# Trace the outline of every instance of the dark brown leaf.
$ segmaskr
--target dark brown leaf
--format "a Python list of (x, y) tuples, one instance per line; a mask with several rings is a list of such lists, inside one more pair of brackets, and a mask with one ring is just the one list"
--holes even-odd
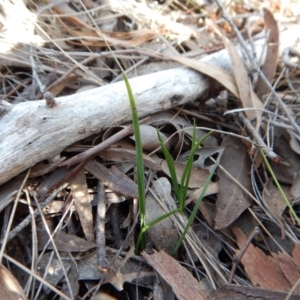
[[(71, 252), (82, 252), (94, 248), (98, 247), (95, 243), (89, 242), (76, 236), (72, 235), (70, 235), (62, 231), (57, 231), (53, 238), (55, 244), (58, 251)], [(42, 231), (38, 238), (38, 247), (39, 251), (41, 251), (49, 240), (49, 236), (46, 232)], [(48, 247), (46, 248), (52, 250), (53, 246), (51, 242), (50, 242)]]
[[(248, 195), (219, 167), (217, 173), (219, 179), (218, 183), (219, 187), (219, 193), (217, 196), (216, 206), (215, 229), (225, 228), (235, 220), (244, 210), (250, 206), (250, 200)], [(240, 139), (231, 136), (227, 136), (223, 141), (222, 145), (225, 149), (220, 161), (220, 165), (247, 190), (251, 192), (251, 184), (249, 174), (251, 167), (251, 162), (245, 146)]]
[(137, 185), (129, 178), (117, 168), (118, 167), (113, 166), (109, 169), (108, 169), (99, 163), (95, 160), (91, 160), (86, 164), (85, 169), (93, 175), (105, 185), (116, 192), (126, 196), (134, 198), (138, 198), (137, 189)]

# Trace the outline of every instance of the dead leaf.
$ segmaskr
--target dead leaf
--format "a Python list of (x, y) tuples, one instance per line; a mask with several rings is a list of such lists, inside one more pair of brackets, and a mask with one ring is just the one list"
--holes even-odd
[[(97, 155), (100, 157), (106, 160), (116, 162), (126, 162), (130, 161), (135, 162), (136, 160), (136, 152), (137, 151), (128, 149), (120, 148), (109, 148), (101, 152)], [(143, 155), (144, 161), (144, 165), (149, 168), (153, 170), (158, 171), (161, 169), (160, 165), (155, 162), (159, 160), (157, 156), (157, 160), (154, 160), (150, 157), (146, 155)], [(154, 156), (153, 154), (152, 157)]]
[[(269, 289), (274, 290), (289, 290), (291, 286), (283, 274), (280, 267), (276, 261), (270, 256), (265, 255), (263, 251), (256, 247), (251, 243), (248, 247), (241, 260), (242, 263), (247, 274), (253, 285), (260, 287)], [(236, 237), (238, 245), (240, 249), (243, 247), (247, 240), (247, 239), (243, 232), (237, 227), (233, 227), (232, 230)], [(239, 252), (235, 253), (238, 254)]]
[[(155, 247), (159, 250), (163, 250), (167, 253), (171, 253), (174, 249), (179, 239), (179, 236), (176, 228), (171, 218), (166, 218), (148, 229), (147, 233), (151, 239)], [(167, 206), (169, 211), (176, 209), (176, 204), (173, 197), (171, 195), (171, 185), (167, 178), (162, 177), (157, 180), (153, 182), (152, 189), (156, 196)], [(166, 212), (158, 202), (158, 200), (153, 196), (151, 192), (148, 192), (146, 199), (146, 224), (165, 214)]]
[[(58, 251), (69, 252), (82, 252), (98, 247), (95, 243), (89, 242), (83, 239), (73, 235), (70, 235), (62, 231), (57, 231), (53, 238), (55, 244)], [(41, 251), (49, 240), (49, 238), (48, 234), (44, 231), (38, 231), (38, 247), (39, 251)], [(52, 250), (53, 246), (51, 242), (50, 242), (47, 248)]]
[(19, 283), (13, 275), (1, 264), (0, 267), (0, 283), (1, 287), (0, 292), (0, 299), (11, 300), (23, 300), (27, 299), (27, 298), (22, 288)]
[(36, 189), (35, 192), (36, 190), (37, 199), (41, 201), (43, 199), (55, 188), (58, 184), (59, 183), (63, 182), (64, 178), (67, 178), (69, 172), (72, 172), (72, 168), (68, 169), (65, 167), (61, 167), (59, 168), (58, 168), (52, 172), (46, 175), (44, 179), (41, 183)]
[(290, 193), (294, 199), (294, 200), (298, 201), (300, 197), (300, 174), (298, 173), (296, 177), (290, 190)]
[[(217, 173), (219, 179), (218, 183), (219, 187), (219, 191), (216, 202), (216, 208), (215, 229), (221, 229), (226, 227), (239, 217), (243, 211), (250, 206), (250, 200), (248, 195), (220, 168), (218, 168)], [(248, 174), (251, 169), (251, 162), (244, 144), (240, 139), (228, 135), (223, 141), (222, 145), (225, 149), (220, 161), (220, 165), (245, 188), (249, 191), (251, 191), (251, 182)]]
[[(245, 109), (250, 108), (255, 108), (252, 97), (253, 92), (247, 71), (243, 61), (242, 60), (236, 49), (229, 39), (227, 39), (223, 34), (222, 37), (225, 45), (227, 49), (231, 60), (233, 71), (238, 89), (239, 94), (238, 98), (240, 99), (242, 107)], [(257, 114), (257, 111), (251, 110), (245, 110), (245, 115), (246, 113), (247, 118), (251, 120), (256, 118)]]
[(72, 83), (77, 79), (81, 77), (81, 75), (76, 74), (74, 75), (70, 75), (66, 77), (65, 77), (61, 80), (51, 89), (48, 91), (55, 97), (60, 94), (63, 89), (68, 85)]
[(126, 196), (134, 198), (138, 198), (137, 189), (137, 185), (128, 177), (117, 168), (118, 167), (113, 166), (109, 169), (108, 169), (93, 159), (85, 165), (85, 169), (93, 175), (105, 185), (116, 192)]
[[(223, 285), (220, 289), (211, 292), (209, 296), (208, 300), (218, 300), (222, 299), (239, 300), (248, 300), (246, 299), (252, 300), (256, 299), (263, 300), (279, 300), (286, 299), (288, 292), (282, 292), (265, 289), (254, 287), (243, 286), (233, 285)], [(288, 299), (293, 300), (300, 300), (300, 296), (296, 295), (293, 295)]]
[[(273, 15), (269, 10), (265, 8), (264, 10), (264, 14), (265, 30), (268, 34), (267, 45), (267, 53), (265, 61), (261, 69), (264, 74), (269, 82), (272, 83), (274, 78), (277, 64), (276, 63), (278, 58), (279, 44), (279, 32), (278, 25)], [(269, 89), (263, 80), (260, 77), (255, 89), (256, 93), (260, 98), (269, 92)]]
[(15, 179), (15, 178), (7, 182), (1, 186), (0, 201), (0, 212), (15, 199), (15, 197), (22, 183), (23, 179)]
[[(52, 285), (55, 286), (63, 279), (65, 274), (59, 259), (56, 257), (52, 257), (51, 252), (47, 252), (49, 253), (44, 253), (43, 255), (39, 261), (37, 268), (40, 276), (43, 277), (46, 271), (46, 276), (45, 280)], [(71, 267), (70, 259), (62, 259), (63, 266), (66, 272), (70, 272), (69, 271)], [(48, 287), (44, 286), (44, 292), (48, 295), (51, 291)]]
[[(155, 127), (145, 124), (141, 124), (140, 127), (140, 131), (142, 146), (143, 149), (147, 151), (151, 152), (157, 149), (161, 151), (160, 145), (157, 134), (157, 130)], [(165, 145), (168, 150), (170, 149), (170, 145), (168, 140), (167, 139), (167, 138), (163, 133), (159, 131), (160, 136)], [(133, 140), (135, 140), (134, 136), (133, 135)]]
[(297, 245), (296, 243), (292, 252), (292, 255), (294, 263), (297, 265), (298, 269), (300, 269), (300, 245), (298, 242)]
[(80, 171), (75, 177), (70, 180), (70, 187), (72, 191), (72, 194), (77, 213), (84, 232), (85, 236), (88, 241), (93, 242), (94, 240), (93, 218), (91, 201), (87, 185), (84, 171)]
[[(226, 88), (238, 98), (239, 98), (239, 93), (235, 80), (227, 71), (222, 68), (221, 67), (204, 62), (178, 56), (174, 57), (170, 57), (174, 60), (180, 62), (185, 65), (202, 73), (210, 77), (211, 77), (221, 84)], [(254, 94), (252, 92), (253, 106), (256, 108), (262, 109), (263, 108), (263, 104), (259, 98)]]
[(153, 255), (149, 255), (145, 252), (142, 252), (142, 256), (144, 257), (148, 264), (152, 266), (157, 272), (172, 288), (175, 294), (179, 300), (206, 300), (208, 296), (208, 292), (206, 290), (190, 273), (187, 269), (180, 265), (180, 263), (170, 256), (163, 251), (156, 252), (156, 250)]
[[(281, 221), (282, 214), (286, 207), (287, 206), (279, 191), (275, 185), (274, 186), (273, 181), (271, 177), (267, 182), (264, 187), (262, 196), (267, 205), (268, 205), (269, 209), (274, 216), (281, 225), (282, 226), (282, 230), (284, 230), (282, 220)], [(286, 195), (289, 200), (290, 197), (289, 192), (289, 188), (285, 186), (281, 186)]]
[[(284, 275), (289, 282), (291, 286), (294, 286), (300, 277), (300, 272), (299, 268), (294, 262), (291, 256), (290, 256), (285, 252), (281, 252), (281, 251), (277, 253), (272, 253), (272, 257), (277, 261)], [(299, 294), (300, 290), (300, 289), (299, 285), (295, 292)]]
[[(197, 168), (193, 168), (189, 183), (189, 188), (195, 188), (202, 189), (204, 186), (209, 175), (209, 171), (202, 169)], [(175, 168), (178, 182), (180, 185), (182, 175), (184, 170), (185, 164), (178, 162), (175, 161)], [(217, 184), (211, 181), (206, 192), (206, 195), (216, 193), (217, 189)], [(170, 174), (168, 166), (166, 162), (167, 161), (163, 161), (161, 165), (162, 171), (169, 176), (170, 176)]]
[(40, 162), (33, 166), (31, 169), (29, 177), (32, 178), (44, 175), (56, 169), (61, 162), (63, 162), (64, 159), (65, 161), (65, 157), (63, 157), (55, 161), (50, 161), (46, 163), (44, 162)]

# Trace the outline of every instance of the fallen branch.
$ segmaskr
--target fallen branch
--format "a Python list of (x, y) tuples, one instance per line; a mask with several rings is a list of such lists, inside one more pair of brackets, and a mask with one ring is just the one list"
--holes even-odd
[[(75, 142), (89, 136), (100, 132), (108, 127), (128, 122), (132, 119), (124, 81), (112, 84), (65, 97), (55, 98), (55, 103), (47, 104), (45, 100), (26, 102), (11, 106), (4, 101), (0, 102), (0, 126), (1, 130), (0, 145), (0, 185), (39, 162), (53, 157)], [(208, 90), (212, 82), (210, 79), (192, 70), (182, 67), (133, 78), (130, 82), (136, 101), (138, 112), (140, 118), (195, 100)], [(204, 58), (206, 62), (217, 65), (229, 70), (231, 62), (225, 49)], [(261, 57), (262, 45), (256, 44), (257, 57)]]

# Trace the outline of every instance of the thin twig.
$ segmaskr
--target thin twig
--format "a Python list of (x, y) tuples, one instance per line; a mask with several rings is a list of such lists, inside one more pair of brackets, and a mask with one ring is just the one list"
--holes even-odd
[(105, 222), (106, 206), (104, 202), (105, 198), (105, 190), (104, 185), (100, 182), (98, 182), (97, 189), (97, 205), (96, 230), (96, 238), (95, 240), (98, 247), (97, 250), (97, 262), (99, 270), (103, 272), (104, 273), (108, 273), (110, 269), (110, 264), (106, 257), (106, 250), (105, 227)]
[(280, 160), (279, 156), (276, 154), (274, 152), (271, 148), (267, 146), (261, 137), (256, 130), (252, 125), (249, 119), (246, 118), (243, 113), (239, 113), (239, 117), (242, 121), (247, 129), (250, 133), (258, 146), (262, 149), (266, 156), (270, 158), (271, 160), (275, 162), (279, 162)]
[(248, 239), (239, 253), (235, 258), (233, 262), (233, 263), (229, 279), (228, 280), (229, 285), (232, 281), (236, 270), (238, 265), (240, 262), (243, 256), (247, 249), (254, 237), (260, 233), (260, 231), (259, 227), (255, 227)]
[(133, 131), (132, 126), (126, 126), (125, 128), (115, 134), (104, 141), (98, 145), (94, 146), (94, 147), (83, 152), (73, 157), (72, 158), (61, 163), (59, 166), (67, 166), (68, 168), (73, 165), (86, 161), (92, 158), (98, 153), (104, 150), (109, 147), (115, 143), (116, 143), (125, 137), (131, 134), (133, 134)]

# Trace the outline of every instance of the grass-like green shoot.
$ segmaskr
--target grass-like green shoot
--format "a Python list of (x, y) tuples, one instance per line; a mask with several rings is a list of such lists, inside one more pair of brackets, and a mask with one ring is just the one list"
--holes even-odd
[[(187, 196), (189, 183), (193, 167), (194, 155), (197, 150), (203, 142), (212, 132), (205, 134), (197, 143), (196, 138), (196, 126), (194, 122), (194, 126), (191, 147), (191, 151), (185, 166), (184, 169), (181, 180), (180, 185), (178, 183), (174, 160), (170, 153), (165, 146), (158, 131), (158, 138), (170, 172), (171, 181), (178, 203), (178, 208), (159, 217), (147, 224), (146, 221), (145, 189), (144, 174), (144, 167), (143, 154), (138, 115), (134, 97), (127, 76), (123, 72), (123, 76), (126, 86), (131, 109), (133, 127), (135, 138), (136, 156), (137, 176), (139, 212), (140, 218), (140, 231), (136, 245), (136, 253), (140, 253), (145, 247), (145, 234), (147, 229), (165, 219), (176, 213), (184, 213), (185, 201)], [(177, 252), (187, 232), (193, 221), (200, 204), (204, 196), (216, 168), (217, 162), (211, 169), (211, 170), (202, 192), (189, 219), (182, 235), (173, 253)]]

